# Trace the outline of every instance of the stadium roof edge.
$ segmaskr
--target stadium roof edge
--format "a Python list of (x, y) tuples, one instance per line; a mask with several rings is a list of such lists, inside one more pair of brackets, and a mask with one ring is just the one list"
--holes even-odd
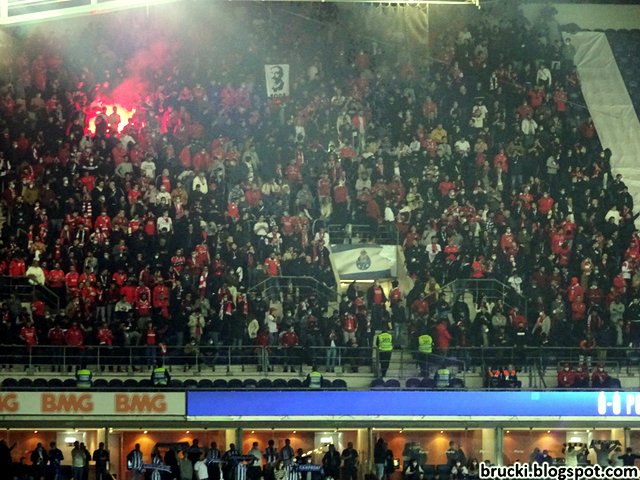
[[(0, 0), (0, 26), (7, 26), (29, 24), (81, 16), (109, 13), (124, 10), (139, 8), (148, 8), (171, 3), (182, 2), (187, 0), (77, 0), (73, 6), (67, 6), (59, 0)], [(432, 4), (449, 5), (474, 5), (480, 8), (480, 0), (331, 0), (331, 3), (370, 3), (384, 5), (428, 5)], [(300, 1), (304, 3), (317, 3), (317, 0), (261, 0), (265, 1)], [(257, 0), (229, 0), (233, 1), (259, 1)]]

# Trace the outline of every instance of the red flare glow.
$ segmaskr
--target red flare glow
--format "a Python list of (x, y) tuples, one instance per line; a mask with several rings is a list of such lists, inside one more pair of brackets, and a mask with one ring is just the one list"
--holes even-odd
[[(99, 106), (95, 106), (86, 112), (87, 117), (86, 120), (87, 122), (86, 129), (93, 134), (95, 134), (95, 118), (101, 113), (103, 105), (107, 107), (106, 113), (108, 118), (113, 111), (114, 105), (117, 109), (117, 112), (120, 117), (120, 121), (118, 125), (117, 134), (121, 133), (123, 128), (128, 124), (130, 118), (134, 116), (136, 109), (129, 109), (116, 102), (103, 102)], [(113, 135), (113, 132), (109, 133)]]

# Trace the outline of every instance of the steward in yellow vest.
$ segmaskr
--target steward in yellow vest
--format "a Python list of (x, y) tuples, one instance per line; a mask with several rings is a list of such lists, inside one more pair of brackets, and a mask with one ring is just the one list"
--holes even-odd
[(82, 389), (90, 389), (92, 386), (92, 371), (84, 366), (76, 371), (76, 376), (77, 388)]
[(429, 374), (428, 362), (433, 350), (433, 339), (429, 334), (425, 333), (418, 337), (418, 359), (420, 371), (422, 377), (427, 377)]
[(381, 377), (385, 377), (387, 373), (393, 349), (393, 337), (388, 328), (381, 333), (377, 335), (376, 340), (376, 344), (378, 349), (378, 353), (380, 362), (380, 367)]
[(311, 389), (319, 389), (322, 387), (322, 383), (323, 377), (321, 373), (316, 370), (318, 369), (314, 366), (311, 371), (308, 375), (305, 383), (306, 383), (307, 387)]
[(170, 376), (167, 369), (163, 367), (156, 366), (152, 373), (151, 379), (154, 386), (167, 386), (170, 380)]

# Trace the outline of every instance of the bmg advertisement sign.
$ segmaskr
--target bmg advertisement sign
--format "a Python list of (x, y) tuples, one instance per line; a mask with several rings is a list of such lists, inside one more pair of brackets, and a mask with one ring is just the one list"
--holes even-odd
[(0, 396), (0, 415), (57, 415), (123, 415), (134, 414), (138, 416), (168, 415), (173, 416), (183, 416), (185, 412), (185, 397), (184, 393), (169, 392), (165, 393), (88, 392), (84, 393), (58, 392), (2, 392)]

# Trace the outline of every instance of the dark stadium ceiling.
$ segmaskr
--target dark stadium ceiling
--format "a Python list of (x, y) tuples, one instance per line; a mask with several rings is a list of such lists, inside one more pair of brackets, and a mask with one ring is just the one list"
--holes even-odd
[[(121, 10), (137, 8), (146, 8), (169, 3), (181, 2), (188, 3), (200, 0), (0, 0), (0, 25), (16, 25), (86, 15), (105, 13)], [(335, 3), (365, 3), (414, 5), (423, 4), (439, 4), (480, 5), (480, 0), (330, 0)], [(257, 0), (229, 0), (233, 1), (259, 1)], [(311, 2), (316, 0), (300, 0), (305, 2)], [(221, 0), (201, 0), (212, 2)], [(284, 1), (282, 0), (265, 0), (269, 1)], [(299, 2), (299, 0), (283, 0)]]

